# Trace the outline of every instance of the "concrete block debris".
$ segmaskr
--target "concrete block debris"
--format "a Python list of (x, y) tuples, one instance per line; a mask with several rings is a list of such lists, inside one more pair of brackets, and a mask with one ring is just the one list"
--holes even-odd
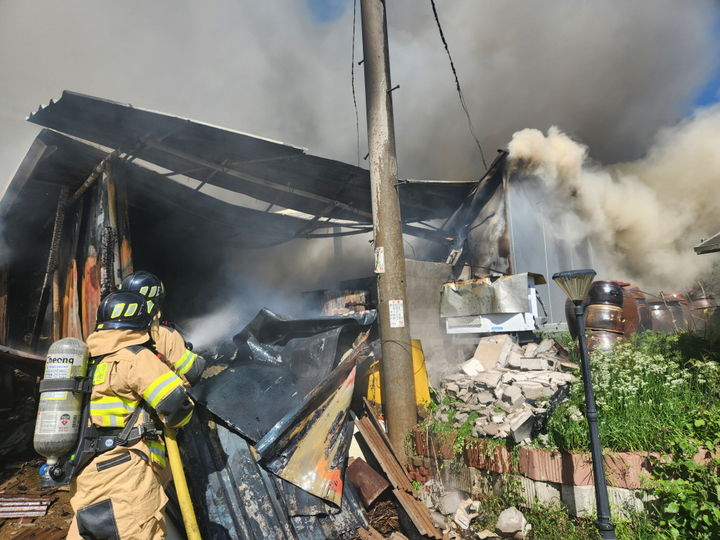
[(554, 340), (546, 339), (538, 343), (530, 343), (522, 347), (513, 342), (511, 337), (506, 334), (481, 338), (472, 358), (461, 365), (457, 373), (448, 374), (440, 384), (440, 391), (452, 399), (450, 404), (442, 404), (434, 413), (436, 421), (447, 423), (452, 421), (454, 428), (460, 428), (472, 414), (476, 414), (471, 433), (476, 437), (511, 438), (518, 443), (530, 437), (538, 417), (545, 414), (551, 401), (558, 399), (566, 389), (566, 385), (574, 380), (573, 374), (562, 371), (561, 358)]

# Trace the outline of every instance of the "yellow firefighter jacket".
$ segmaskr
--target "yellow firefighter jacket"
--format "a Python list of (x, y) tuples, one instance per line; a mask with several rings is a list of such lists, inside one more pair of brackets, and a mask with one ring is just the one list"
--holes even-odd
[(160, 324), (156, 327), (152, 327), (151, 333), (156, 351), (159, 353), (161, 359), (183, 379), (189, 385), (195, 384), (200, 378), (205, 366), (205, 362), (203, 358), (186, 348), (186, 343), (181, 333), (172, 327)]
[[(161, 436), (153, 440), (141, 440), (129, 447), (119, 446), (97, 456), (73, 480), (71, 486), (71, 504), (76, 514), (71, 527), (68, 538), (78, 539), (83, 537), (132, 538), (164, 538), (164, 525), (162, 511), (167, 501), (163, 488), (164, 468), (166, 464), (165, 449)], [(142, 406), (155, 413), (169, 427), (179, 427), (188, 423), (192, 415), (192, 404), (187, 397), (181, 379), (149, 349), (137, 346), (149, 341), (147, 332), (131, 330), (104, 330), (91, 333), (87, 341), (91, 356), (103, 356), (95, 369), (90, 404), (91, 419), (94, 425), (110, 430), (124, 427), (136, 408)], [(147, 422), (142, 413), (135, 426)]]

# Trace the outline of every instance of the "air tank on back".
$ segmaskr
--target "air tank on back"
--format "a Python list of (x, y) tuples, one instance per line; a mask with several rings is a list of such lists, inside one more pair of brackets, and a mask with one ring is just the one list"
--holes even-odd
[[(83, 393), (66, 391), (44, 391), (40, 394), (37, 418), (34, 435), (34, 447), (37, 453), (45, 457), (48, 465), (55, 465), (59, 458), (73, 449), (80, 427), (83, 399)], [(75, 338), (64, 338), (53, 343), (48, 350), (43, 380), (64, 379), (72, 379), (85, 376), (88, 363), (88, 349), (85, 343)]]

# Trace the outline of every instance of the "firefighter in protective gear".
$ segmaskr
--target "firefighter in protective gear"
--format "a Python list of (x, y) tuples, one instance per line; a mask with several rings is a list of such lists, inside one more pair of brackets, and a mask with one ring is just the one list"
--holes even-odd
[(162, 486), (168, 474), (161, 422), (173, 428), (185, 426), (191, 419), (193, 407), (185, 391), (182, 380), (145, 345), (149, 342), (149, 328), (158, 308), (154, 302), (137, 293), (121, 291), (109, 294), (98, 307), (96, 331), (87, 338), (90, 354), (96, 362), (93, 374), (90, 402), (90, 418), (102, 436), (97, 440), (109, 448), (93, 458), (71, 482), (71, 502), (75, 515), (67, 538), (75, 540), (92, 538), (133, 539), (159, 539), (165, 537), (165, 525), (162, 511), (168, 500)]
[(141, 294), (158, 305), (158, 313), (151, 326), (150, 334), (154, 342), (154, 347), (160, 358), (184, 380), (188, 385), (192, 385), (199, 380), (205, 367), (205, 359), (193, 352), (190, 344), (185, 341), (181, 333), (168, 324), (161, 323), (161, 310), (165, 295), (165, 289), (161, 280), (152, 273), (144, 271), (138, 271), (129, 275), (122, 281), (121, 290), (133, 291)]

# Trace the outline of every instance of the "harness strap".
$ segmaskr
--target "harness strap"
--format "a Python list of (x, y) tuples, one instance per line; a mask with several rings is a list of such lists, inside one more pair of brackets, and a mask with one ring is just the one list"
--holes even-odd
[(39, 392), (42, 393), (47, 392), (68, 391), (76, 393), (86, 393), (91, 391), (92, 385), (91, 380), (87, 377), (77, 377), (73, 378), (51, 379), (43, 379), (39, 385)]

